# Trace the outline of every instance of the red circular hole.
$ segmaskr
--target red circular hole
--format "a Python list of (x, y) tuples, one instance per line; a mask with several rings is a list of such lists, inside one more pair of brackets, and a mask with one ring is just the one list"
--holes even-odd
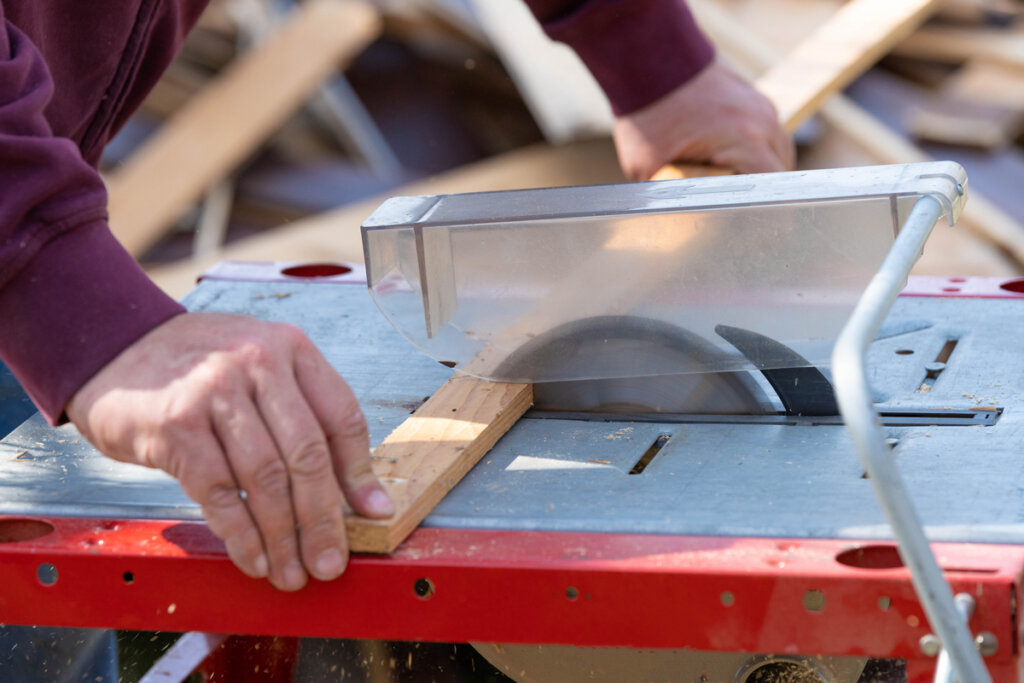
[(1020, 279), (1010, 280), (1001, 284), (1000, 288), (1004, 290), (1020, 294), (1024, 294), (1024, 278)]
[(942, 291), (947, 292), (958, 292), (962, 290), (958, 287), (944, 287), (943, 286)]
[(11, 543), (29, 541), (37, 539), (52, 533), (55, 529), (53, 525), (45, 521), (21, 518), (0, 520), (0, 543)]
[(903, 567), (903, 563), (895, 546), (887, 545), (871, 545), (851, 549), (840, 553), (836, 557), (836, 561), (847, 566), (864, 569), (891, 569)]
[(352, 268), (338, 264), (320, 263), (322, 264), (307, 264), (286, 268), (282, 270), (282, 274), (293, 277), (312, 278), (329, 277), (343, 275), (351, 272)]

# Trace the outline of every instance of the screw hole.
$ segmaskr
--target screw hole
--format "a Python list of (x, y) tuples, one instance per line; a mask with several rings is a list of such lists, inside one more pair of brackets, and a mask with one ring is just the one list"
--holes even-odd
[(125, 571), (123, 574), (123, 579), (124, 583), (129, 585), (134, 583), (134, 574), (130, 571)]
[(41, 584), (45, 586), (52, 586), (58, 581), (58, 569), (51, 563), (46, 562), (39, 565), (37, 569), (37, 577)]
[(434, 583), (428, 578), (423, 577), (416, 580), (413, 587), (416, 595), (421, 599), (426, 600), (431, 598), (436, 591)]
[(914, 353), (914, 349), (901, 348), (894, 351), (898, 355), (911, 355)]
[(568, 600), (573, 601), (577, 600), (579, 596), (579, 592), (577, 588), (571, 586), (566, 589), (565, 593)]

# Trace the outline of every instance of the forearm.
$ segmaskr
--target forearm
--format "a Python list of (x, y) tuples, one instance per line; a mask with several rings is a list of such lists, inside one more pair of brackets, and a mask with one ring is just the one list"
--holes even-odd
[(0, 319), (4, 327), (0, 339), (0, 355), (50, 422), (60, 421), (67, 399), (91, 376), (142, 334), (183, 309), (153, 286), (126, 252), (115, 242), (106, 227), (106, 193), (98, 173), (83, 159), (74, 141), (54, 136), (43, 113), (52, 95), (52, 84), (44, 61), (24, 34), (4, 19), (0, 5), (0, 189)]

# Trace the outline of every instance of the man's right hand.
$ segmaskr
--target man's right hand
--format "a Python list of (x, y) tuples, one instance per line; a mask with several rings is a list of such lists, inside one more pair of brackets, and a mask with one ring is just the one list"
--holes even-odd
[(674, 162), (706, 163), (744, 173), (758, 173), (790, 170), (794, 165), (794, 144), (779, 121), (777, 112), (769, 100), (722, 62), (714, 61), (695, 77), (644, 108), (616, 119), (613, 135), (621, 166), (631, 181), (649, 180), (664, 165)]
[(329, 581), (344, 572), (348, 553), (343, 514), (343, 499), (360, 515), (389, 517), (395, 509), (372, 471), (366, 422), (351, 390), (299, 328), (290, 325), (216, 313), (186, 313), (170, 319), (127, 348), (84, 385), (67, 405), (67, 414), (82, 434), (102, 452), (115, 459), (161, 469), (175, 477), (188, 496), (200, 504), (211, 530), (224, 541), (232, 561), (249, 576), (267, 579), (280, 590), (299, 590), (310, 576)]

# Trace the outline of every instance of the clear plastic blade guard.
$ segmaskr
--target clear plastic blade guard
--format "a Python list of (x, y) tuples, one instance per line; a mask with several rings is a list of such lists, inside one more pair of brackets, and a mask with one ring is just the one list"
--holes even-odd
[[(966, 173), (956, 162), (911, 164), (595, 186), (391, 198), (362, 225), (368, 283), (373, 300), (398, 331), (429, 356), (471, 374), (493, 380), (539, 382), (648, 376), (753, 369), (750, 362), (714, 331), (719, 324), (753, 331), (781, 343), (813, 365), (827, 365), (837, 335), (918, 197), (931, 196), (939, 201), (951, 225), (959, 215), (966, 193)], [(660, 332), (674, 329), (697, 353), (631, 353), (628, 338), (586, 363), (517, 362), (517, 351), (536, 340), (554, 345), (600, 318), (629, 321), (630, 334), (643, 338), (645, 325)], [(762, 368), (793, 366), (793, 354), (758, 359)], [(563, 346), (555, 355), (561, 359), (572, 352)]]

